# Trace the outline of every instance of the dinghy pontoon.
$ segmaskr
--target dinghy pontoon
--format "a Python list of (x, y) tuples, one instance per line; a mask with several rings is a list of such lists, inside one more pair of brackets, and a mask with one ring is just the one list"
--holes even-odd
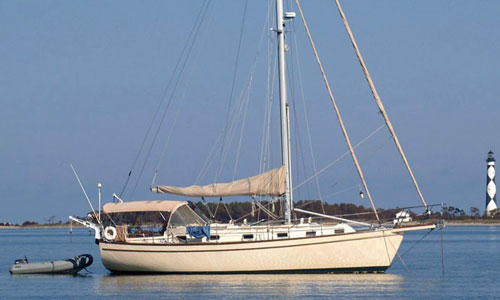
[(10, 274), (75, 274), (87, 267), (91, 265), (93, 261), (93, 257), (89, 254), (84, 254), (79, 256), (62, 260), (58, 260), (46, 262), (30, 263), (26, 257), (25, 258), (16, 260), (14, 264), (9, 268)]

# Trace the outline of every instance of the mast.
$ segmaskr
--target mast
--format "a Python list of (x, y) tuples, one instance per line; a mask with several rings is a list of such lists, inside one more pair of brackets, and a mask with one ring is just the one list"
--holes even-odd
[(282, 164), (285, 166), (286, 171), (285, 182), (286, 187), (285, 194), (285, 219), (286, 223), (291, 223), (291, 214), (293, 202), (292, 195), (291, 162), (289, 123), (287, 96), (286, 71), (285, 46), (284, 18), (283, 5), (283, 0), (276, 0), (276, 16), (277, 28), (276, 28), (278, 44), (279, 83), (280, 107), (281, 131)]

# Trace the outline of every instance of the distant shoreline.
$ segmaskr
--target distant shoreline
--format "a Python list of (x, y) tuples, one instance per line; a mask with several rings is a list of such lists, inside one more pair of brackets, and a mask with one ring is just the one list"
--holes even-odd
[(463, 222), (451, 221), (450, 222), (446, 222), (444, 223), (448, 226), (500, 226), (500, 222)]
[[(65, 228), (70, 229), (71, 227), (70, 225), (66, 225), (62, 224), (64, 225), (41, 225), (25, 226), (17, 225), (19, 226), (14, 225), (10, 226), (0, 226), (0, 230), (7, 229), (61, 229)], [(78, 225), (74, 224), (73, 224), (72, 228), (85, 228), (85, 227), (79, 224)]]

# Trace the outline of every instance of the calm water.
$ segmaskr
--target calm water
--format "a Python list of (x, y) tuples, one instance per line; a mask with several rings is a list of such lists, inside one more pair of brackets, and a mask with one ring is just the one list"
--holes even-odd
[[(409, 270), (397, 258), (386, 274), (344, 275), (331, 274), (321, 275), (174, 275), (111, 276), (101, 264), (98, 248), (88, 230), (74, 229), (72, 240), (67, 229), (23, 229), (0, 230), (0, 299), (116, 299), (164, 299), (169, 298), (194, 299), (249, 298), (340, 298), (348, 299), (359, 298), (382, 299), (421, 298), (431, 299), (456, 298), (468, 299), (473, 298), (500, 299), (500, 226), (463, 226), (446, 228), (443, 233), (445, 256), (445, 277), (441, 272), (440, 232), (436, 230), (402, 256)], [(50, 275), (10, 276), (8, 269), (14, 259), (26, 256), (33, 261), (58, 259), (74, 256), (88, 252), (94, 256), (94, 264), (88, 268), (91, 274), (82, 271), (83, 276)], [(400, 252), (401, 254), (423, 236), (423, 232), (407, 233)]]

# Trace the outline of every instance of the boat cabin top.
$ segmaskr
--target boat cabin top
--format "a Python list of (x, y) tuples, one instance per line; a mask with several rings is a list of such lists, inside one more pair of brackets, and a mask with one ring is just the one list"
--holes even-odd
[(151, 201), (138, 201), (119, 203), (108, 203), (103, 206), (103, 221), (104, 225), (118, 226), (127, 228), (128, 234), (133, 235), (149, 236), (154, 235), (162, 235), (168, 229), (180, 227), (205, 225), (205, 221), (189, 207), (188, 202), (184, 201), (157, 200)]

